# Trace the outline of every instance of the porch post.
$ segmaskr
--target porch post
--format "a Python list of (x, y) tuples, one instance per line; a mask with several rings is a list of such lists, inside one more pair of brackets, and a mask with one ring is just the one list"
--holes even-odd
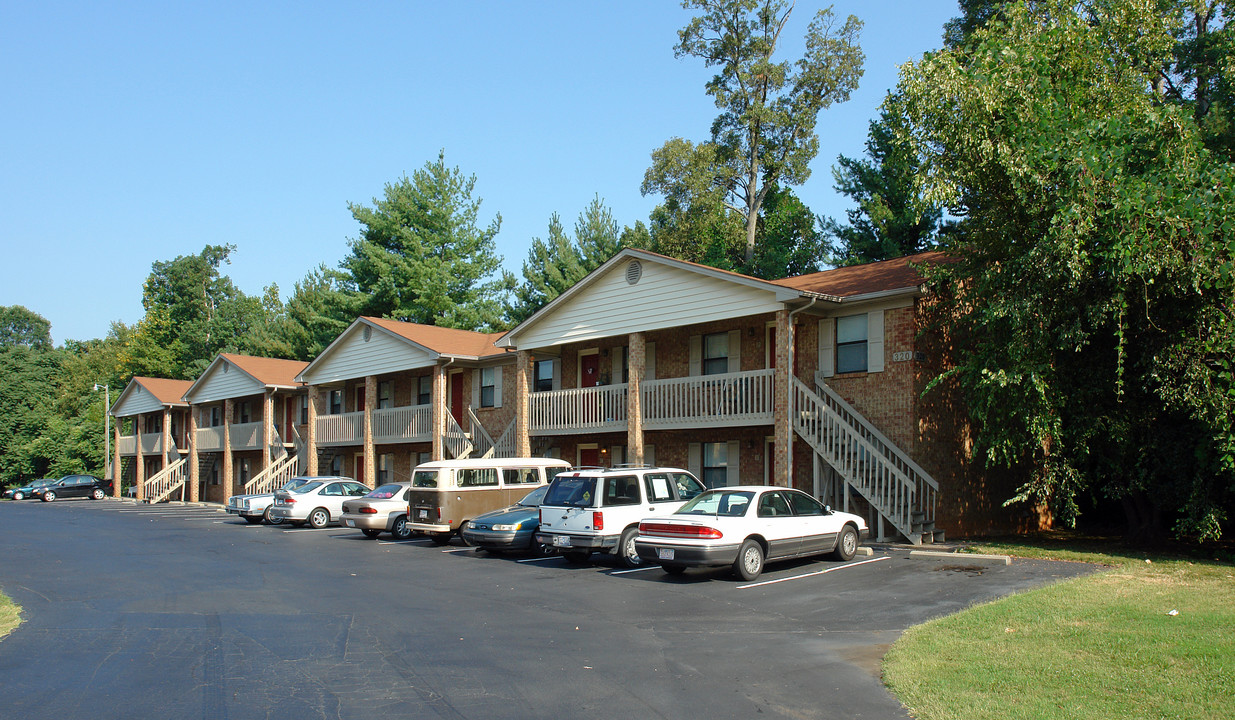
[(197, 434), (199, 409), (192, 406), (189, 411), (189, 460), (189, 501), (195, 503), (200, 501), (200, 494), (199, 487), (200, 473)]
[(641, 386), (646, 366), (646, 342), (644, 333), (636, 332), (629, 335), (628, 344), (627, 431), (627, 461), (637, 464), (644, 463), (644, 441)]
[(306, 442), (307, 464), (306, 473), (312, 477), (318, 475), (317, 422), (319, 395), (318, 386), (312, 385), (308, 386)]
[(113, 488), (113, 497), (119, 499), (122, 495), (122, 480), (120, 444), (121, 435), (122, 418), (115, 418), (116, 421), (113, 426), (113, 430), (114, 434), (112, 472)]
[(269, 388), (265, 390), (263, 401), (263, 437), (262, 444), (263, 456), (262, 471), (267, 470), (273, 463), (271, 448), (274, 440), (274, 389)]
[(531, 354), (520, 349), (517, 353), (515, 425), (516, 436), (515, 441), (515, 456), (520, 457), (530, 457), (531, 453), (530, 436), (530, 421), (529, 414), (530, 410), (529, 381), (531, 371), (534, 366)]
[(434, 366), (432, 385), (431, 414), (431, 436), (432, 440), (431, 459), (437, 461), (445, 459), (444, 454), (444, 435), (446, 428), (446, 415), (448, 411), (446, 405), (446, 373), (444, 365), (438, 365)]
[(165, 470), (170, 466), (169, 456), (174, 440), (171, 433), (171, 412), (170, 408), (164, 408), (162, 419), (162, 465), (160, 470)]
[(365, 405), (363, 422), (364, 484), (370, 487), (376, 487), (376, 466), (375, 447), (373, 433), (373, 413), (377, 400), (377, 377), (371, 375), (365, 377)]
[(792, 365), (791, 349), (794, 341), (792, 325), (787, 308), (776, 311), (776, 366), (774, 376), (774, 465), (775, 471), (772, 481), (774, 485), (789, 487), (792, 483), (792, 432), (790, 413), (790, 381)]
[(141, 424), (142, 417), (139, 415), (134, 417), (135, 439), (136, 443), (135, 484), (135, 499), (138, 501), (144, 500), (145, 496), (144, 489), (144, 460), (141, 429)]
[(234, 481), (233, 455), (230, 431), (234, 408), (234, 399), (225, 399), (224, 407), (223, 430), (223, 486), (226, 490), (226, 496), (240, 494), (233, 485)]

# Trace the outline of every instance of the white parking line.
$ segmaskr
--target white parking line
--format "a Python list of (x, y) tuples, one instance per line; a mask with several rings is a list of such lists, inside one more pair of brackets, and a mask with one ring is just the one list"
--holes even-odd
[(305, 527), (300, 528), (295, 528), (283, 530), (284, 533), (307, 533), (314, 532), (333, 531), (335, 528), (323, 528), (317, 529)]
[(890, 559), (888, 555), (848, 564), (828, 568), (819, 571), (790, 577), (758, 582), (746, 585), (738, 586), (739, 590), (746, 589), (789, 581), (803, 579), (817, 576), (838, 570), (845, 569), (883, 560)]
[(642, 571), (654, 569), (661, 569), (660, 565), (648, 565), (648, 566), (630, 569), (614, 571), (608, 574), (613, 575), (619, 575)]
[(549, 556), (533, 558), (529, 558), (517, 560), (516, 562), (521, 563), (540, 562), (555, 559), (559, 556), (551, 555)]
[(445, 549), (440, 552), (447, 553), (471, 552), (475, 549), (471, 547), (465, 547), (463, 548), (457, 548)]

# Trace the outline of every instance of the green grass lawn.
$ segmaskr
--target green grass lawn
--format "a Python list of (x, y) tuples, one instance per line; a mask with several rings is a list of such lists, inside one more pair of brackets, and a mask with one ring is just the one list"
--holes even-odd
[(1071, 720), (1123, 718), (1235, 718), (1235, 565), (1218, 561), (1138, 555), (1064, 542), (1023, 542), (974, 546), (970, 551), (1101, 563), (1110, 566), (1098, 574), (1063, 582), (971, 608), (956, 615), (930, 622), (907, 631), (884, 659), (884, 679), (891, 690), (919, 720), (963, 719), (1064, 718)]
[(0, 593), (0, 638), (5, 637), (20, 624), (20, 608), (16, 605), (6, 596)]

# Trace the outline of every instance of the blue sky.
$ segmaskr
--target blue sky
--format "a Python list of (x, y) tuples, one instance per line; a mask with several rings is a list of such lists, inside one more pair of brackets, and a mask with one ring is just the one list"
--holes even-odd
[[(386, 185), (445, 152), (447, 164), (476, 176), (482, 224), (501, 213), (498, 250), (517, 274), (534, 237), (543, 237), (553, 211), (568, 228), (596, 194), (604, 200), (622, 226), (646, 219), (658, 199), (638, 192), (651, 152), (673, 136), (705, 140), (716, 110), (703, 87), (710, 74), (697, 59), (674, 59), (676, 33), (691, 17), (678, 2), (434, 2), (298, 3), (41, 2), (0, 5), (0, 206), (0, 240), (7, 260), (0, 305), (23, 305), (51, 320), (53, 341), (105, 337), (113, 320), (133, 324), (142, 317), (141, 290), (152, 263), (199, 252), (206, 244), (236, 244), (227, 273), (245, 293), (256, 294), (275, 282), (286, 300), (298, 280), (318, 264), (337, 265), (359, 229), (346, 204), (370, 204)], [(822, 148), (799, 195), (815, 213), (842, 217), (849, 203), (834, 191), (831, 169), (838, 154), (861, 155), (868, 126), (901, 64), (939, 46), (944, 21), (958, 14), (954, 0), (835, 1), (836, 15), (855, 14), (864, 21), (865, 74), (852, 100), (824, 111), (818, 126)], [(809, 20), (824, 3), (799, 0), (786, 33), (785, 53), (796, 58)]]

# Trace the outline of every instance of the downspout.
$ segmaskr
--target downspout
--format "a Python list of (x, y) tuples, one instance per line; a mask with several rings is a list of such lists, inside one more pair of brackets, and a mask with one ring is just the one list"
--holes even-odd
[[(795, 365), (796, 345), (796, 334), (794, 320), (796, 315), (812, 307), (818, 302), (818, 297), (812, 296), (810, 301), (807, 305), (789, 312), (788, 318), (789, 338), (789, 360), (786, 372), (792, 379)], [(785, 408), (790, 414), (790, 426), (788, 436), (788, 472), (790, 481), (792, 483), (794, 451), (794, 431), (792, 419), (793, 407)], [(792, 382), (790, 385), (787, 400), (787, 405), (792, 405)]]

